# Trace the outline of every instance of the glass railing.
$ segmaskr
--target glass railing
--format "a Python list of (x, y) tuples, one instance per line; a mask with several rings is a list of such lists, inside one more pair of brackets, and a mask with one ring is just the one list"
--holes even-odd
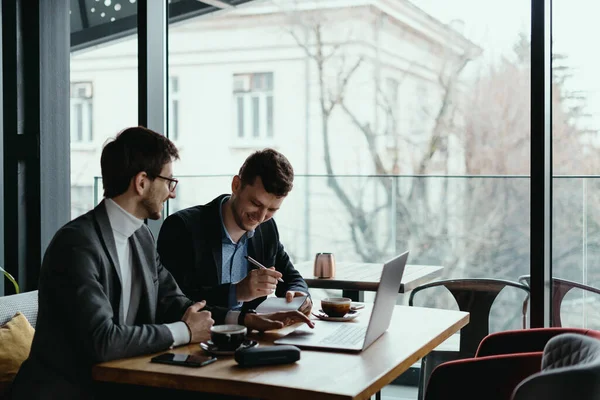
[[(444, 266), (441, 278), (491, 278), (515, 281), (521, 276), (529, 273), (530, 255), (530, 179), (526, 176), (307, 176), (297, 175), (291, 192), (276, 215), (281, 240), (293, 262), (312, 260), (316, 252), (334, 252), (337, 261), (382, 262), (406, 250), (410, 250), (409, 263)], [(553, 238), (553, 276), (599, 287), (600, 281), (600, 180), (596, 177), (554, 177)], [(178, 176), (177, 198), (169, 201), (166, 208), (166, 215), (187, 207), (207, 203), (219, 194), (230, 192), (231, 175)], [(600, 319), (594, 316), (599, 296), (576, 289), (567, 295), (563, 304), (563, 326), (584, 326), (600, 328)], [(521, 310), (524, 294), (507, 289), (497, 299), (492, 311), (491, 331), (521, 327)], [(421, 305), (448, 307), (455, 303), (449, 294), (441, 289), (422, 299)], [(100, 200), (100, 179), (95, 180), (95, 204)]]
[[(559, 278), (577, 282), (595, 288), (600, 288), (600, 181), (599, 177), (582, 176), (580, 177), (563, 177), (555, 178), (553, 182), (553, 229), (552, 244), (553, 276)], [(575, 288), (571, 290), (565, 297), (561, 307), (562, 326), (586, 327), (594, 329), (600, 329), (600, 295), (590, 291)]]

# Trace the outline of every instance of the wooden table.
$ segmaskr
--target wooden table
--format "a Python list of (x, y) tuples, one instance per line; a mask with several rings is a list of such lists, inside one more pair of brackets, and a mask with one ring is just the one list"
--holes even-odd
[[(381, 274), (383, 267), (383, 263), (358, 263), (340, 262), (336, 263), (336, 274), (334, 278), (316, 278), (313, 274), (313, 261), (305, 261), (293, 265), (299, 271), (310, 288), (331, 289), (342, 289), (344, 297), (349, 297), (356, 301), (363, 301), (363, 291), (376, 291), (378, 287)], [(443, 266), (413, 265), (407, 264), (405, 270), (399, 292), (400, 293), (406, 293), (412, 290), (418, 286), (428, 282), (440, 275), (443, 269)]]
[[(396, 306), (389, 329), (367, 349), (360, 354), (303, 350), (299, 361), (293, 364), (243, 369), (230, 357), (221, 356), (219, 361), (201, 368), (191, 368), (150, 363), (151, 355), (102, 363), (93, 367), (93, 379), (97, 381), (138, 385), (269, 399), (309, 400), (333, 399), (337, 400), (366, 399), (379, 391), (421, 358), (467, 324), (469, 320), (469, 314), (464, 312), (403, 306)], [(268, 346), (285, 331), (252, 336), (263, 346)], [(198, 344), (178, 348), (171, 351), (182, 353), (200, 352)], [(353, 323), (367, 324), (370, 308), (367, 308)]]

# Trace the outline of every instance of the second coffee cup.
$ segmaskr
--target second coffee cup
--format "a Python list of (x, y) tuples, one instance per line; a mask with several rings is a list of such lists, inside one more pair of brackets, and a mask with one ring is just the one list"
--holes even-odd
[(330, 298), (326, 298), (321, 300), (321, 307), (324, 313), (331, 317), (342, 317), (347, 314), (350, 310), (352, 301), (350, 298), (340, 297), (334, 297)]

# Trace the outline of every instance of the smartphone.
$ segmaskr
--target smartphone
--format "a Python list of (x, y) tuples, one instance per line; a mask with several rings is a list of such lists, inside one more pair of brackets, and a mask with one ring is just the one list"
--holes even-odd
[(150, 362), (193, 367), (201, 367), (209, 364), (216, 361), (217, 357), (203, 355), (189, 354), (165, 353), (152, 358)]

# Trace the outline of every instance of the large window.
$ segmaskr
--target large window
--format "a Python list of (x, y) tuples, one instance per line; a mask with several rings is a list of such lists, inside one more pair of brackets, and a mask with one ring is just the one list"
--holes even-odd
[[(207, 4), (199, 1), (168, 1), (172, 25), (169, 29), (168, 135), (177, 142), (181, 158), (174, 167), (182, 188), (169, 211), (205, 202), (230, 190), (231, 178), (251, 151), (268, 146), (277, 148), (291, 160), (296, 174), (295, 187), (276, 216), (284, 244), (294, 262), (312, 260), (316, 252), (334, 252), (338, 261), (381, 262), (408, 249), (411, 264), (443, 265), (443, 278), (495, 278), (527, 282), (530, 266), (531, 75), (531, 5), (530, 1), (424, 0), (366, 2), (350, 0), (264, 0), (233, 7), (208, 15), (197, 12)], [(600, 249), (600, 199), (596, 175), (599, 168), (597, 62), (585, 39), (593, 35), (598, 6), (587, 0), (554, 0), (552, 101), (554, 174), (553, 199), (553, 263), (556, 294), (565, 280), (577, 284), (565, 297), (560, 310), (563, 325), (599, 327)], [(73, 217), (94, 206), (90, 186), (100, 174), (99, 158), (104, 143), (124, 128), (138, 124), (138, 79), (136, 21), (137, 1), (72, 1), (72, 28), (70, 133)], [(522, 296), (502, 293), (492, 310), (491, 331), (521, 327)], [(447, 307), (455, 303), (449, 294), (441, 291), (426, 296), (418, 305)], [(585, 35), (577, 27), (586, 26)]]
[[(186, 83), (179, 96), (182, 106), (180, 130), (181, 161), (174, 168), (186, 189), (180, 204), (200, 204), (230, 190), (231, 176), (237, 173), (244, 159), (257, 148), (273, 146), (289, 157), (296, 173), (294, 188), (276, 216), (281, 238), (294, 261), (312, 261), (316, 252), (334, 252), (338, 261), (382, 262), (408, 249), (411, 264), (442, 265), (444, 278), (499, 278), (515, 281), (529, 271), (530, 62), (529, 57), (531, 6), (527, 1), (492, 2), (476, 0), (364, 2), (331, 0), (299, 1), (257, 1), (210, 15), (178, 22), (169, 27), (169, 69)], [(508, 291), (493, 308), (492, 330), (521, 326), (522, 293)], [(424, 299), (422, 305), (452, 306), (452, 297), (435, 292)]]
[(233, 77), (233, 90), (235, 106), (236, 135), (239, 140), (243, 141), (247, 141), (273, 138), (273, 73), (252, 73), (250, 74), (235, 74)]

